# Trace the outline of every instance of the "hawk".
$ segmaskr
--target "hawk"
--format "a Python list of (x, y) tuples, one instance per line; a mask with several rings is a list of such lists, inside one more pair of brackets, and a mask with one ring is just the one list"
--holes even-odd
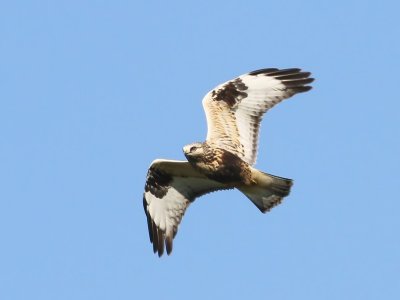
[(208, 128), (206, 142), (198, 142), (184, 146), (183, 151), (187, 161), (157, 159), (151, 163), (147, 175), (143, 200), (144, 209), (147, 219), (150, 242), (154, 245), (152, 250), (160, 256), (164, 253), (164, 247), (168, 255), (172, 252), (174, 238), (177, 232), (178, 227), (187, 208), (196, 198), (211, 192), (236, 188), (249, 198), (261, 212), (265, 213), (281, 202), (283, 198), (289, 194), (292, 184), (292, 180), (265, 173), (253, 167), (256, 161), (260, 123), (265, 112), (281, 101), (299, 93), (308, 91), (312, 88), (309, 84), (314, 80), (309, 73), (297, 68), (283, 69), (267, 68), (250, 72), (220, 85), (206, 94), (202, 101), (206, 116)]

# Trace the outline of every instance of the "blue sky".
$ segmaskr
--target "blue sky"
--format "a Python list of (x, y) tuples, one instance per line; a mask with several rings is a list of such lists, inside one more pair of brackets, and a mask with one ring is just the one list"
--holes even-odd
[[(400, 63), (400, 37), (399, 6), (395, 1), (349, 1), (142, 1), (11, 1), (1, 4), (0, 15), (0, 183), (0, 299), (15, 299), (245, 299), (397, 299), (400, 295), (400, 259), (399, 138), (400, 102), (397, 95)], [(175, 240), (173, 255), (160, 259), (152, 253), (142, 206), (142, 192), (148, 166), (154, 158), (183, 159), (182, 145), (205, 138), (206, 126), (201, 100), (205, 93), (218, 84), (246, 72), (263, 67), (299, 67), (312, 72), (316, 80), (312, 91), (285, 101), (267, 114), (262, 125), (257, 167), (267, 172), (296, 180), (291, 195), (278, 207), (264, 216), (238, 191), (214, 193), (198, 199), (187, 211)]]

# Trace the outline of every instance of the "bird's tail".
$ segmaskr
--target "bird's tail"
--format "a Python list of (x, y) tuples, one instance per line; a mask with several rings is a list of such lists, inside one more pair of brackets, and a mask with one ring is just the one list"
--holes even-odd
[(259, 171), (255, 169), (252, 169), (253, 176), (255, 183), (252, 185), (239, 187), (239, 190), (247, 196), (257, 207), (260, 211), (264, 213), (268, 211), (272, 208), (280, 203), (285, 196), (289, 195), (293, 180), (276, 176)]

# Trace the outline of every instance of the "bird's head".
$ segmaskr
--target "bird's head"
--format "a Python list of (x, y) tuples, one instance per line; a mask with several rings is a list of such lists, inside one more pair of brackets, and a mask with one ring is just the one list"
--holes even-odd
[(195, 158), (204, 155), (204, 144), (202, 143), (197, 142), (184, 146), (183, 149), (184, 154), (188, 159), (191, 158)]

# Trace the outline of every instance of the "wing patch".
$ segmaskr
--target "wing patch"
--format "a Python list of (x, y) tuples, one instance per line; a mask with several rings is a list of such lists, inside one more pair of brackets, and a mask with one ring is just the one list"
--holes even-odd
[(212, 96), (213, 100), (217, 101), (221, 101), (225, 102), (228, 106), (232, 107), (246, 97), (247, 97), (247, 93), (245, 92), (248, 88), (239, 77), (236, 80), (230, 81), (225, 84), (220, 88), (212, 91)]
[(148, 172), (147, 178), (145, 186), (145, 192), (149, 192), (157, 198), (161, 199), (162, 198), (167, 194), (172, 178), (169, 174), (161, 170), (154, 167), (151, 167)]

